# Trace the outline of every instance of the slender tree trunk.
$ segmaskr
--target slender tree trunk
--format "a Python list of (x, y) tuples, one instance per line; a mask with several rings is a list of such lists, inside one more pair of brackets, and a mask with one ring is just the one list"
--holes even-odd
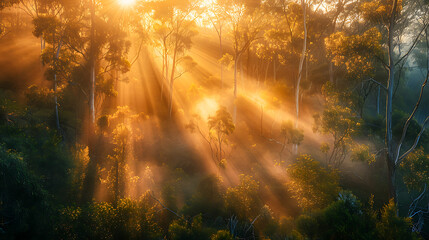
[(245, 90), (244, 77), (243, 66), (243, 62), (241, 59), (240, 64), (240, 87), (244, 90)]
[(89, 98), (90, 112), (90, 117), (91, 131), (95, 130), (93, 125), (95, 124), (95, 27), (94, 23), (95, 19), (95, 0), (91, 0), (91, 51), (90, 49), (91, 53), (90, 59), (91, 63), (90, 76), (90, 94)]
[(43, 53), (44, 48), (45, 50), (45, 45), (44, 40), (42, 35), (40, 38), (41, 43), (40, 41), (41, 45), (40, 44), (41, 48), (41, 52)]
[(165, 61), (165, 48), (163, 48), (162, 59), (162, 71), (161, 88), (161, 95), (160, 93), (161, 100), (163, 99), (163, 95), (164, 87), (166, 80), (165, 73), (166, 69), (165, 71), (166, 66)]
[(119, 197), (119, 165), (119, 159), (116, 159), (115, 164), (115, 175), (114, 192), (114, 206), (116, 209), (118, 201)]
[(165, 59), (165, 67), (166, 65), (165, 70), (165, 84), (168, 84), (169, 74), (169, 65), (168, 56), (166, 52)]
[[(219, 35), (220, 54), (220, 58), (224, 57), (223, 56), (223, 52), (222, 37), (222, 26), (220, 26)], [(224, 86), (223, 79), (223, 64), (221, 61), (220, 66), (220, 75), (221, 87), (223, 90), (223, 84)]]
[(260, 126), (261, 130), (260, 128), (261, 133), (260, 133), (262, 137), (263, 135), (263, 117), (264, 113), (263, 106), (262, 104), (260, 105), (261, 111), (261, 117)]
[(273, 79), (275, 83), (277, 81), (276, 76), (277, 71), (276, 70), (277, 66), (276, 68), (276, 57), (274, 57), (273, 60)]
[(100, 143), (100, 137), (97, 138), (95, 131), (95, 109), (94, 105), (95, 91), (95, 28), (94, 24), (95, 14), (95, 4), (94, 0), (91, 0), (91, 19), (90, 52), (90, 75), (89, 106), (90, 118), (89, 125), (89, 129), (87, 134), (88, 138), (89, 162), (86, 171), (85, 178), (83, 184), (82, 199), (82, 203), (86, 203), (92, 201), (94, 193), (96, 187), (97, 163), (98, 152), (97, 151), (97, 147)]
[(250, 48), (251, 47), (247, 48), (247, 54), (246, 69), (246, 79), (249, 79), (250, 75), (251, 77), (250, 69), (251, 61)]
[(239, 54), (236, 54), (235, 58), (234, 69), (234, 101), (233, 106), (234, 104), (233, 115), (233, 122), (236, 123), (237, 113), (236, 98), (237, 100), (237, 73), (238, 63), (240, 56)]
[(389, 74), (387, 84), (386, 109), (386, 135), (385, 142), (387, 146), (387, 162), (389, 178), (389, 197), (397, 201), (397, 197), (395, 179), (396, 172), (395, 159), (395, 152), (393, 139), (392, 124), (393, 102), (394, 83), (395, 77), (394, 47), (393, 40), (394, 29), (395, 23), (395, 16), (397, 5), (398, 0), (394, 0), (391, 15), (389, 27), (388, 32), (388, 55), (389, 59), (388, 66), (388, 70)]
[(266, 68), (265, 73), (264, 84), (266, 82), (269, 68), (270, 62), (268, 62)]
[(376, 103), (377, 115), (381, 114), (380, 113), (380, 86), (378, 86), (377, 95), (377, 101)]
[[(307, 47), (307, 36), (306, 11), (307, 13), (306, 6), (306, 2), (303, 0), (301, 0), (301, 4), (303, 11), (303, 17), (304, 35), (303, 46), (300, 60), (299, 65), (298, 77), (296, 85), (295, 97), (296, 111), (296, 116), (294, 128), (298, 128), (299, 120), (299, 111), (300, 103), (299, 99), (300, 93), (300, 83), (302, 78), (304, 61), (306, 57)], [(293, 155), (298, 153), (298, 145), (294, 144), (292, 148)]]
[(56, 125), (57, 130), (60, 131), (59, 113), (58, 109), (58, 105), (57, 90), (57, 75), (55, 72), (54, 77), (54, 95), (55, 109)]
[(170, 87), (169, 101), (170, 105), (169, 103), (169, 114), (170, 120), (172, 115), (173, 101), (173, 88), (174, 80), (170, 80), (170, 84), (169, 89)]
[(395, 203), (397, 203), (397, 199), (396, 182), (396, 166), (394, 162), (394, 159), (390, 156), (392, 155), (388, 155), (387, 158), (388, 177), (388, 183), (389, 193), (389, 197), (394, 199)]
[(329, 66), (329, 75), (330, 83), (335, 84), (334, 78), (333, 63), (334, 62), (330, 61)]
[(169, 114), (170, 120), (172, 115), (173, 101), (173, 92), (175, 72), (176, 65), (177, 49), (178, 44), (178, 40), (176, 38), (176, 40), (173, 57), (172, 62), (172, 68), (170, 82), (170, 99)]
[[(59, 113), (58, 106), (57, 88), (58, 83), (57, 82), (57, 75), (55, 71), (54, 76), (54, 100), (55, 108), (56, 126), (58, 131), (60, 131)], [(57, 52), (56, 52), (54, 65), (55, 65), (56, 68), (57, 61), (59, 60), (59, 55), (61, 50), (62, 44), (62, 39), (60, 39), (58, 46)], [(56, 72), (56, 69), (55, 70)]]
[[(89, 101), (90, 109), (90, 122), (93, 126), (95, 123), (95, 67), (93, 66), (91, 66), (91, 70), (90, 89), (90, 97)], [(94, 64), (93, 62), (92, 64)]]

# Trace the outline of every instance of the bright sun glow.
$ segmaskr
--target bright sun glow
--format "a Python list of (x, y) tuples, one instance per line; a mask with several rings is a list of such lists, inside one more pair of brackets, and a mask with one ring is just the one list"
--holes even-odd
[(135, 4), (136, 0), (118, 0), (118, 2), (121, 6), (126, 7), (127, 7), (131, 6)]
[(213, 116), (216, 112), (218, 110), (219, 106), (216, 100), (211, 98), (204, 98), (203, 100), (196, 105), (196, 109), (203, 119), (206, 120), (209, 116)]

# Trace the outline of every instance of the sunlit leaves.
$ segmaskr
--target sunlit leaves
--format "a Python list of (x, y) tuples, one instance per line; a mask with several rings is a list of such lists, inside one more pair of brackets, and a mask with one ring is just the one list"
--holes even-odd
[(240, 175), (240, 183), (235, 187), (228, 188), (225, 197), (225, 202), (227, 211), (231, 214), (235, 215), (241, 219), (252, 219), (257, 216), (257, 212), (258, 213), (262, 207), (262, 203), (259, 196), (259, 181), (254, 180), (252, 176), (244, 175)]
[[(391, 13), (392, 15), (393, 1), (391, 0), (374, 0), (372, 1), (365, 2), (361, 5), (361, 9), (363, 13), (363, 15), (365, 19), (376, 23), (381, 23), (386, 24), (390, 21)], [(400, 14), (402, 10), (402, 0), (398, 0), (398, 5), (396, 9), (396, 14)]]
[(293, 125), (291, 121), (286, 121), (288, 122), (283, 122), (281, 125), (280, 134), (286, 139), (288, 144), (294, 144), (298, 145), (302, 142), (304, 138), (303, 131), (300, 129), (296, 129)]
[(4, 0), (0, 1), (0, 11), (5, 8), (8, 7), (13, 6), (11, 5), (15, 4), (19, 2), (19, 0)]
[(56, 234), (59, 239), (111, 239), (115, 238), (126, 239), (159, 239), (161, 234), (161, 229), (156, 220), (157, 214), (161, 207), (149, 197), (146, 193), (138, 200), (134, 200), (126, 198), (118, 200), (116, 207), (112, 204), (107, 202), (94, 202), (88, 205), (79, 207), (71, 206), (60, 209), (60, 215), (56, 224)]
[(221, 108), (215, 112), (217, 113), (213, 116), (209, 116), (207, 123), (209, 133), (208, 134), (209, 145), (212, 150), (212, 154), (214, 159), (219, 167), (225, 167), (226, 163), (226, 151), (229, 144), (228, 138), (227, 138), (230, 134), (234, 132), (235, 128), (232, 118), (231, 114), (227, 111), (225, 107), (221, 107)]
[(222, 65), (227, 66), (228, 69), (231, 69), (234, 65), (234, 58), (231, 54), (227, 53), (225, 53), (219, 61)]
[(398, 208), (395, 203), (393, 199), (390, 199), (388, 204), (384, 206), (381, 212), (381, 216), (380, 220), (377, 224), (377, 228), (379, 232), (379, 236), (383, 239), (410, 239), (415, 240), (419, 238), (415, 234), (409, 230), (411, 228), (412, 224), (411, 218), (404, 218), (397, 215)]
[(353, 137), (360, 127), (360, 121), (358, 117), (343, 101), (341, 94), (336, 92), (336, 91), (330, 83), (326, 83), (323, 89), (323, 92), (326, 100), (325, 107), (321, 115), (315, 113), (314, 118), (315, 122), (313, 130), (324, 134), (328, 134), (333, 137), (333, 141), (331, 147), (326, 146), (325, 142), (321, 147), (321, 150), (325, 153), (327, 164), (337, 168), (341, 165), (347, 156), (350, 148), (353, 144)]
[(322, 208), (326, 206), (335, 199), (340, 189), (338, 185), (339, 177), (335, 170), (323, 168), (318, 161), (315, 161), (310, 155), (303, 155), (298, 157), (295, 163), (291, 164), (287, 169), (289, 180), (287, 184), (295, 199), (298, 201), (298, 205), (303, 208), (306, 209)]
[(371, 164), (375, 162), (376, 160), (376, 155), (372, 153), (371, 152), (369, 146), (364, 144), (356, 144), (352, 147), (351, 152), (351, 156), (350, 156), (352, 161), (365, 162), (369, 164)]
[(333, 60), (336, 66), (344, 66), (352, 77), (356, 79), (360, 79), (366, 76), (373, 75), (375, 58), (382, 56), (381, 37), (380, 33), (376, 28), (372, 28), (360, 35), (347, 36), (342, 32), (338, 32), (333, 34), (325, 40), (326, 47), (329, 55)]
[(128, 163), (133, 157), (132, 147), (137, 141), (142, 139), (142, 132), (139, 126), (144, 118), (141, 114), (133, 114), (127, 106), (122, 107), (118, 107), (117, 112), (110, 116), (103, 116), (98, 121), (100, 131), (111, 138), (111, 143), (113, 147), (112, 152), (106, 157), (109, 161), (110, 170), (106, 174), (102, 173), (105, 177), (101, 181), (106, 184), (108, 188), (111, 192), (114, 198), (115, 202), (120, 198), (127, 196), (132, 188), (135, 186), (139, 178), (133, 174), (128, 164)]
[(226, 109), (225, 107), (221, 107), (216, 113), (216, 115), (214, 116), (209, 117), (208, 124), (209, 129), (215, 131), (217, 135), (222, 136), (228, 135), (232, 133), (235, 129), (235, 126), (232, 120), (232, 118), (230, 114)]
[(400, 164), (401, 168), (404, 173), (404, 182), (410, 190), (417, 190), (421, 191), (424, 186), (429, 184), (429, 155), (424, 153), (423, 149), (421, 148), (409, 154), (407, 158)]

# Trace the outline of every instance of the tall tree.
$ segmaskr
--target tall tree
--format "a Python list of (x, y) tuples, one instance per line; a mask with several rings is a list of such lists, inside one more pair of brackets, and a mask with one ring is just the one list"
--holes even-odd
[[(198, 1), (192, 0), (175, 1), (169, 0), (154, 2), (149, 3), (148, 6), (154, 12), (152, 16), (154, 20), (154, 35), (160, 43), (159, 44), (162, 48), (163, 67), (165, 74), (163, 70), (164, 79), (168, 80), (169, 90), (169, 116), (172, 116), (173, 103), (174, 81), (182, 76), (186, 72), (195, 64), (190, 57), (186, 55), (186, 51), (192, 47), (192, 38), (197, 34), (195, 20), (198, 16), (200, 11)], [(183, 71), (178, 72), (178, 65), (180, 62), (183, 66)]]
[(231, 34), (233, 49), (234, 71), (234, 101), (233, 120), (235, 124), (237, 116), (237, 110), (236, 101), (238, 94), (237, 89), (237, 77), (238, 65), (242, 59), (243, 54), (260, 38), (265, 24), (264, 13), (258, 8), (251, 8), (247, 6), (239, 1), (236, 1), (227, 11), (228, 17), (230, 24)]
[[(383, 89), (386, 93), (385, 137), (386, 161), (388, 169), (389, 196), (397, 201), (397, 184), (396, 173), (399, 165), (417, 146), (424, 131), (429, 118), (425, 119), (420, 131), (416, 135), (413, 144), (405, 149), (403, 149), (405, 137), (409, 131), (409, 126), (417, 111), (422, 100), (423, 94), (429, 75), (429, 65), (427, 70), (427, 74), (421, 86), (419, 97), (402, 129), (400, 138), (396, 141), (393, 135), (393, 129), (394, 93), (401, 76), (398, 71), (398, 66), (407, 60), (412, 53), (417, 43), (427, 31), (428, 25), (427, 17), (428, 15), (428, 7), (427, 3), (420, 1), (382, 0), (364, 2), (361, 7), (364, 18), (378, 27), (379, 31), (386, 33), (382, 39), (385, 43), (377, 47), (381, 34), (374, 33), (374, 29), (365, 32), (370, 38), (366, 37), (365, 42), (373, 42), (375, 45), (374, 49), (378, 49), (385, 46), (384, 50), (387, 56), (387, 62), (379, 51), (372, 52), (373, 57), (377, 58), (383, 66), (387, 72), (386, 85), (371, 78), (367, 81), (372, 81)], [(371, 53), (366, 52), (366, 49), (354, 49), (359, 55), (350, 59), (355, 59), (358, 67), (366, 64), (370, 68), (372, 63), (368, 60)], [(410, 40), (406, 43), (401, 42), (400, 34), (404, 34), (404, 28), (408, 29), (411, 26), (417, 27), (418, 31), (411, 34)], [(399, 50), (401, 45), (407, 45), (408, 49), (404, 52)], [(349, 72), (357, 66), (347, 65)], [(415, 20), (409, 21), (409, 16), (416, 16)], [(345, 56), (345, 54), (338, 54), (338, 57)]]

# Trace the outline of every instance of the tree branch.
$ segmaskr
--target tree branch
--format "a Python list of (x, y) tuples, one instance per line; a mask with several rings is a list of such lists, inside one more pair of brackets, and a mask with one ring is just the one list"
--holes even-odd
[[(423, 97), (424, 90), (429, 78), (429, 70), (428, 68), (428, 72), (424, 81), (421, 87), (420, 94), (412, 113), (411, 113), (404, 126), (402, 131), (402, 135), (397, 147), (395, 156), (396, 160), (395, 159), (395, 164), (398, 164), (403, 158), (404, 157), (410, 153), (408, 153), (400, 157), (399, 156), (402, 145), (408, 130), (408, 128), (417, 111)], [(419, 134), (416, 138), (416, 141), (412, 148), (410, 148), (408, 152), (412, 151), (418, 143), (419, 139), (425, 128), (425, 125), (429, 117), (425, 120), (425, 121)]]
[(416, 147), (426, 127), (425, 125), (426, 125), (429, 120), (429, 115), (425, 120), (423, 124), (422, 128), (419, 133), (415, 139), (413, 146), (411, 146), (409, 150), (402, 155), (395, 163), (395, 165), (401, 164), (399, 163), (412, 152)]
[(387, 91), (387, 87), (385, 86), (381, 83), (372, 78), (370, 78), (364, 81), (365, 82), (369, 82), (369, 81), (374, 83), (378, 85), (382, 88), (383, 88), (383, 90)]
[(408, 50), (406, 54), (405, 54), (394, 64), (395, 66), (399, 64), (402, 61), (407, 58), (408, 58), (408, 57), (417, 44), (419, 39), (423, 32), (427, 29), (428, 25), (429, 24), (425, 24), (423, 28), (421, 30), (417, 36), (414, 40), (413, 43)]

